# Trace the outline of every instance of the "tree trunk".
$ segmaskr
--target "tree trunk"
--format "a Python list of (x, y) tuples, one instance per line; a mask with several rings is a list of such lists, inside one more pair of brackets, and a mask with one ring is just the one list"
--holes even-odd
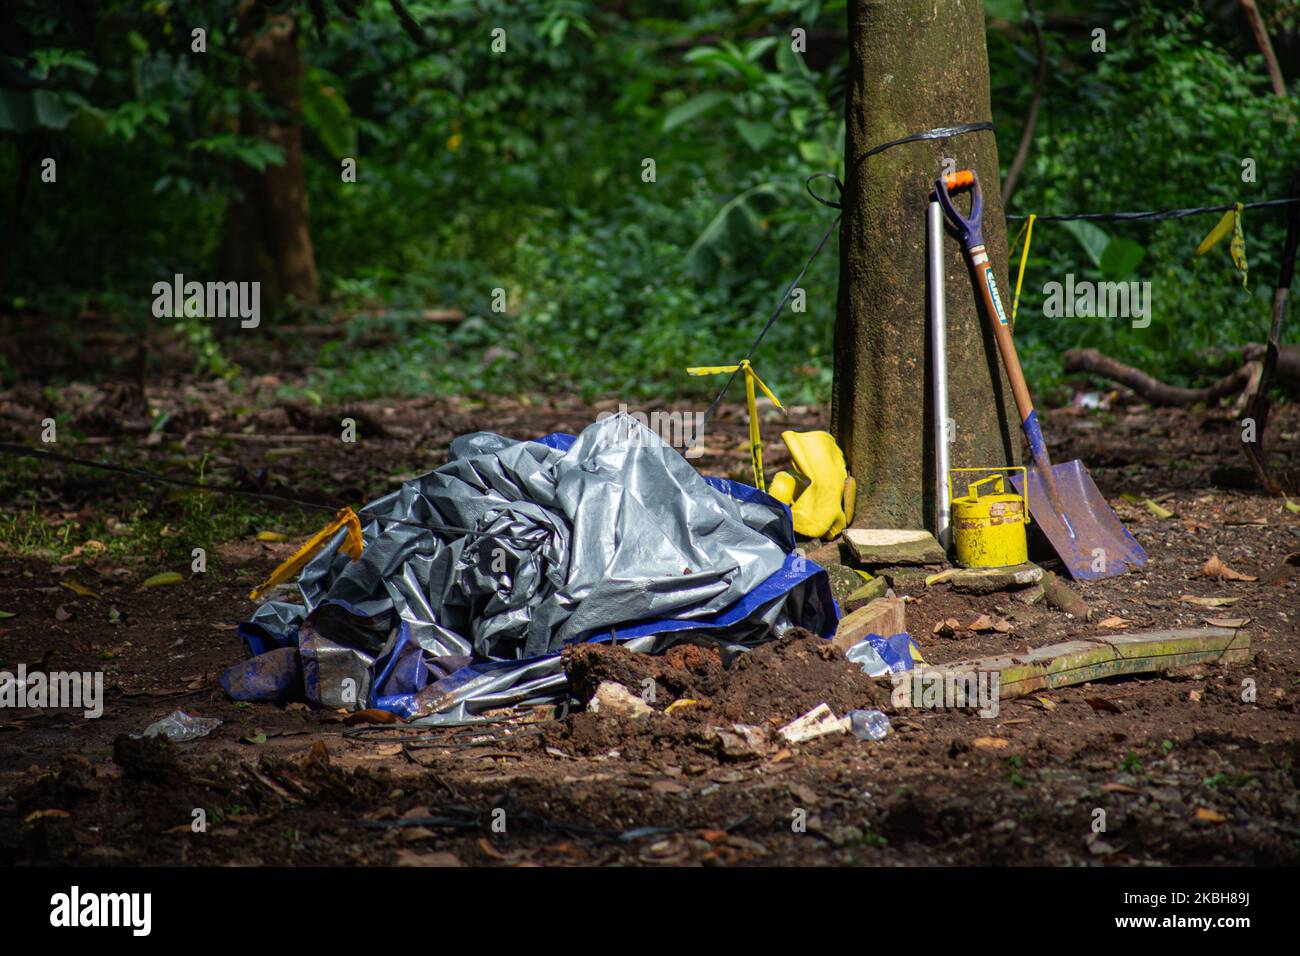
[(264, 301), (279, 302), (290, 296), (305, 304), (317, 300), (317, 273), (309, 227), (309, 212), (301, 137), (303, 67), (298, 48), (298, 26), (292, 14), (274, 14), (264, 17), (260, 5), (245, 0), (239, 10), (239, 34), (253, 89), (260, 91), (277, 115), (268, 117), (247, 106), (240, 115), (240, 133), (266, 139), (282, 148), (284, 161), (282, 166), (269, 166), (260, 172), (242, 166), (239, 176), (243, 199), (232, 203), (227, 213), (223, 258), (225, 266), (235, 278), (262, 281)]
[[(846, 164), (833, 396), (832, 427), (858, 483), (857, 527), (934, 528), (936, 481), (934, 462), (926, 274), (926, 209), (946, 157), (979, 173), (984, 195), (984, 238), (1005, 290), (1006, 236), (995, 138), (989, 131), (900, 145), (866, 159), (865, 153), (874, 145), (927, 129), (989, 120), (992, 116), (982, 0), (851, 0), (849, 7), (850, 67), (847, 101)], [(973, 280), (958, 241), (950, 235), (945, 247), (949, 408), (956, 427), (951, 466), (1000, 466), (1019, 458), (1018, 420), (994, 341), (977, 308)]]

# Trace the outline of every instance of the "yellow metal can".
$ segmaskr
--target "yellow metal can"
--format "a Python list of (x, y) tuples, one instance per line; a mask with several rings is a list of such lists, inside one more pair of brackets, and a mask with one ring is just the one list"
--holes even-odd
[(1022, 468), (1001, 468), (951, 468), (948, 480), (950, 489), (952, 537), (958, 563), (971, 568), (999, 567), (1021, 564), (1028, 560), (1026, 529), (1028, 516), (1025, 500), (1008, 485), (1005, 475), (995, 475), (969, 484), (966, 496), (951, 497), (952, 472), (1026, 471)]

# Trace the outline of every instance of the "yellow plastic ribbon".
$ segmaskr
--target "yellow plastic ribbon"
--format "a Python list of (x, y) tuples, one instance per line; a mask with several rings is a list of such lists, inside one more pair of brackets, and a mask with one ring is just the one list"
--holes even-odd
[(778, 410), (785, 410), (777, 398), (755, 373), (748, 359), (734, 365), (690, 367), (686, 369), (688, 374), (698, 376), (743, 372), (745, 378), (751, 460), (756, 487), (760, 490), (766, 491), (762, 458), (762, 447), (756, 401), (756, 385), (773, 403)]
[(1197, 247), (1195, 255), (1201, 256), (1231, 234), (1229, 250), (1234, 266), (1240, 271), (1243, 289), (1247, 287), (1248, 267), (1245, 251), (1245, 243), (1242, 222), (1243, 203), (1237, 202), (1233, 209), (1226, 211), (1221, 218)]
[(1032, 239), (1033, 226), (1036, 219), (1036, 214), (1030, 213), (1012, 245), (1010, 254), (1014, 254), (1015, 249), (1019, 242), (1021, 236), (1024, 236), (1024, 245), (1021, 255), (1017, 280), (1014, 292), (1011, 316), (1011, 322), (1013, 329), (1017, 313), (1023, 280), (1026, 268), (1029, 250)]
[(285, 561), (278, 566), (267, 579), (249, 593), (250, 600), (256, 600), (264, 593), (295, 576), (325, 545), (339, 530), (346, 529), (347, 534), (339, 549), (353, 560), (358, 560), (364, 547), (359, 519), (351, 507), (345, 507), (338, 512), (336, 518), (318, 532)]

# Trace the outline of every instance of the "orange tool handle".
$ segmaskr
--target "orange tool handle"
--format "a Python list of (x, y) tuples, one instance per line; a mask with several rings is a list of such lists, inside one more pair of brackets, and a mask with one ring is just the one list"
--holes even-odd
[(957, 171), (944, 177), (944, 184), (949, 190), (973, 185), (974, 179), (974, 175), (972, 170), (966, 169)]

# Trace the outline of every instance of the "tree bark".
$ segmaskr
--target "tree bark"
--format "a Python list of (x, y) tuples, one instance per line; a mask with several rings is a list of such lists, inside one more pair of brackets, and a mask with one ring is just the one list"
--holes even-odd
[[(849, 11), (850, 63), (846, 110), (846, 173), (831, 426), (859, 486), (855, 527), (933, 528), (937, 480), (935, 473), (927, 327), (926, 209), (945, 158), (977, 171), (984, 186), (984, 241), (1006, 289), (1006, 230), (1000, 196), (996, 140), (991, 132), (976, 132), (944, 140), (909, 143), (866, 158), (871, 146), (927, 129), (991, 119), (989, 77), (982, 0), (936, 3), (931, 0), (851, 0)], [(949, 408), (956, 427), (951, 466), (998, 466), (1019, 460), (1018, 420), (993, 337), (979, 313), (973, 279), (957, 239), (945, 243)]]
[(291, 296), (302, 304), (317, 301), (317, 273), (309, 225), (309, 212), (301, 134), (303, 68), (298, 46), (298, 24), (291, 14), (272, 14), (264, 17), (260, 5), (244, 0), (239, 10), (239, 34), (253, 89), (259, 90), (278, 115), (266, 116), (248, 106), (240, 113), (240, 133), (261, 137), (281, 147), (284, 160), (282, 166), (269, 166), (259, 172), (243, 166), (238, 175), (243, 197), (228, 208), (223, 254), (224, 266), (237, 278), (263, 282), (263, 301), (278, 302)]
[(1258, 46), (1264, 58), (1267, 71), (1273, 91), (1279, 97), (1286, 97), (1286, 89), (1279, 64), (1265, 25), (1254, 0), (1239, 0)]

